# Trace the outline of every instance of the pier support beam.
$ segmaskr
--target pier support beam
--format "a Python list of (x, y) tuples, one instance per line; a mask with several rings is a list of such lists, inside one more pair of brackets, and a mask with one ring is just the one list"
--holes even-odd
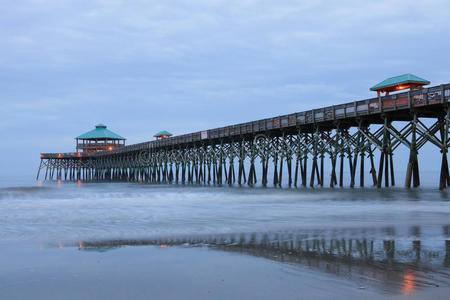
[(418, 187), (420, 184), (419, 170), (418, 161), (418, 152), (417, 145), (416, 130), (417, 116), (414, 111), (413, 118), (413, 122), (411, 122), (412, 129), (411, 133), (410, 152), (405, 181), (405, 187), (410, 188), (412, 183), (414, 187)]
[(448, 160), (447, 156), (449, 145), (449, 141), (450, 119), (450, 105), (447, 109), (447, 113), (443, 121), (443, 126), (441, 126), (440, 131), (442, 147), (441, 148), (442, 158), (441, 165), (440, 178), (439, 189), (444, 189), (450, 185), (450, 176), (449, 171)]
[(377, 188), (381, 188), (383, 177), (383, 167), (384, 169), (384, 179), (385, 187), (389, 187), (389, 173), (391, 173), (391, 185), (394, 186), (395, 184), (394, 172), (393, 161), (391, 146), (391, 142), (390, 133), (388, 129), (390, 124), (387, 117), (383, 115), (384, 121), (383, 134), (382, 145), (382, 149), (380, 159), (379, 172), (378, 170)]

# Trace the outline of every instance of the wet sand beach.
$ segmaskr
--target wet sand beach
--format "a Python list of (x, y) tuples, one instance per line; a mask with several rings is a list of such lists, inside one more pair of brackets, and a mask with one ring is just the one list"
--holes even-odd
[(350, 299), (399, 299), (406, 296), (410, 299), (448, 299), (450, 284), (450, 205), (447, 194), (424, 188), (419, 190), (335, 189), (307, 190), (180, 186), (125, 184), (101, 184), (51, 183), (40, 187), (9, 187), (0, 189), (0, 299), (129, 299)]
[(361, 299), (396, 299), (409, 295), (408, 299), (422, 299), (427, 296), (436, 299), (448, 299), (448, 279), (442, 281), (432, 278), (433, 284), (438, 282), (445, 285), (438, 287), (431, 284), (427, 287), (415, 278), (414, 271), (405, 271), (401, 274), (355, 266), (353, 271), (349, 271), (349, 266), (342, 265), (342, 273), (331, 270), (335, 264), (318, 267), (315, 261), (298, 263), (271, 258), (250, 255), (240, 252), (215, 251), (208, 248), (137, 246), (85, 251), (73, 248), (34, 250), (30, 247), (20, 248), (3, 248), (0, 293), (3, 299), (125, 299), (129, 298), (140, 299), (300, 299), (347, 299), (354, 297)]

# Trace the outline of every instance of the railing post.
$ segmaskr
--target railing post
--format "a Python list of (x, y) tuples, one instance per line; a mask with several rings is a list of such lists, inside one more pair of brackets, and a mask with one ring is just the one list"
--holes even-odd
[(382, 95), (378, 96), (379, 110), (379, 112), (383, 112), (383, 109), (381, 96)]
[(408, 94), (408, 108), (411, 108), (412, 107), (411, 98), (411, 92), (409, 89)]

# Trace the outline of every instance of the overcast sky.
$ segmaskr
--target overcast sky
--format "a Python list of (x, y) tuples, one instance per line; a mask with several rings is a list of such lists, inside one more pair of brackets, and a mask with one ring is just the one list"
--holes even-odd
[(285, 1), (219, 0), (159, 1), (59, 1), (55, 0), (9, 1), (1, 1), (0, 19), (0, 137), (2, 174), (14, 167), (13, 172), (34, 172), (37, 168), (39, 152), (69, 152), (74, 150), (74, 137), (92, 129), (96, 123), (103, 123), (132, 143), (150, 140), (156, 131), (165, 130), (180, 134), (366, 98), (374, 96), (369, 87), (388, 77), (406, 73), (412, 73), (438, 84), (450, 82), (450, 1)]

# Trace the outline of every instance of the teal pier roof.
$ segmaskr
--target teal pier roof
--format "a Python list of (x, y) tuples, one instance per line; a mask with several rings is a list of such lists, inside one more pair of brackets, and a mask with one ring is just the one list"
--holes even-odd
[(163, 130), (164, 131), (161, 131), (155, 134), (154, 137), (167, 136), (172, 136), (173, 134), (167, 131)]
[(76, 139), (109, 139), (120, 140), (124, 140), (126, 139), (117, 134), (107, 129), (107, 126), (102, 124), (97, 124), (95, 129), (76, 137)]
[(389, 78), (377, 84), (370, 88), (370, 90), (374, 91), (386, 88), (391, 87), (402, 84), (413, 84), (426, 85), (430, 84), (430, 81), (424, 79), (409, 73)]

